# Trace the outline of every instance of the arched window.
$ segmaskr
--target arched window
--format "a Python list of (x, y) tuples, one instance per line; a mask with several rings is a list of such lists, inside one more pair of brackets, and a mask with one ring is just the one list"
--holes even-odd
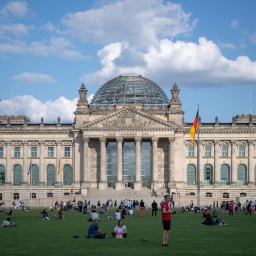
[(245, 185), (247, 182), (247, 177), (246, 166), (242, 164), (240, 164), (239, 166), (238, 164), (237, 177), (237, 184), (240, 185)]
[(225, 192), (224, 194), (223, 192), (223, 198), (229, 198), (229, 193)]
[(230, 169), (228, 165), (227, 164), (223, 164), (222, 166), (221, 164), (221, 184), (224, 185), (230, 184)]
[(32, 180), (32, 185), (35, 186), (33, 185), (38, 185), (39, 181), (39, 167), (36, 165), (32, 165), (32, 170), (30, 176), (31, 174), (30, 179), (30, 186), (31, 184), (31, 178)]
[(204, 167), (204, 184), (207, 185), (211, 185), (213, 182), (213, 169), (211, 165), (207, 164)]
[(193, 164), (189, 164), (187, 167), (187, 185), (192, 185), (196, 184), (196, 168)]
[(47, 171), (47, 185), (55, 185), (56, 181), (56, 174), (55, 176), (56, 169), (54, 165), (50, 164), (49, 166), (48, 164)]
[(211, 192), (207, 192), (206, 195), (206, 197), (212, 197), (212, 193)]
[(65, 166), (64, 164), (63, 177), (63, 184), (66, 185), (71, 185), (73, 182), (73, 170), (71, 165), (67, 164)]
[(14, 167), (13, 180), (13, 184), (16, 185), (21, 185), (22, 181), (22, 169), (21, 165), (15, 165)]
[(4, 165), (0, 165), (0, 186), (5, 184), (5, 166)]

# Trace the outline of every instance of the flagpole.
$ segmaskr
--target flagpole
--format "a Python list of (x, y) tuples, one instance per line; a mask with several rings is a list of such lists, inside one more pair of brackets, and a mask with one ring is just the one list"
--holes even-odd
[(197, 196), (198, 194), (197, 203), (200, 210), (200, 203), (201, 205), (200, 200), (200, 143), (199, 138), (200, 128), (199, 126), (200, 122), (199, 107), (199, 103), (198, 105), (198, 129), (197, 133), (198, 137), (197, 142), (197, 193), (198, 191)]
[(46, 198), (47, 194), (46, 190), (47, 182), (47, 167), (45, 170), (45, 209), (46, 207)]
[(60, 185), (61, 179), (60, 166), (60, 159), (59, 157), (58, 167), (59, 181), (59, 205), (60, 203)]
[(31, 200), (30, 207), (32, 207), (32, 160), (31, 158), (30, 167), (30, 188), (31, 186), (30, 191), (30, 198)]

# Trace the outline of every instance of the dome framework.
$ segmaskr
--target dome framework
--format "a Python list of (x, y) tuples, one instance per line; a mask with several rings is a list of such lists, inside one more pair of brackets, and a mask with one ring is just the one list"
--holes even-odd
[(164, 92), (161, 87), (152, 81), (140, 75), (132, 74), (125, 74), (112, 79), (104, 84), (96, 93), (91, 101), (91, 105), (100, 105), (127, 104), (131, 104), (154, 105), (168, 105), (169, 103), (168, 98)]

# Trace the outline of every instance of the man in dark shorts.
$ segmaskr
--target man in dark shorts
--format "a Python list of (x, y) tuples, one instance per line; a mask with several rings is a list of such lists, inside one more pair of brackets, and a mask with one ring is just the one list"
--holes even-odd
[(170, 195), (165, 195), (164, 197), (165, 201), (163, 202), (161, 206), (162, 218), (163, 227), (164, 231), (163, 230), (162, 240), (163, 238), (162, 246), (168, 246), (168, 238), (171, 225), (171, 220), (172, 214), (173, 214), (177, 213), (175, 211), (171, 211), (170, 203), (171, 199)]

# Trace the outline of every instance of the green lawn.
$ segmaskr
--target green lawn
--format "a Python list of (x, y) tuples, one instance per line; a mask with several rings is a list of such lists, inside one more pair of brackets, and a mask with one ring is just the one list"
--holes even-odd
[[(55, 212), (49, 212), (50, 221), (42, 221), (41, 209), (33, 209), (28, 212), (24, 212), (19, 210), (14, 210), (14, 215), (10, 218), (17, 224), (17, 228), (0, 228), (0, 249), (1, 255), (106, 255), (110, 256), (117, 255), (121, 256), (126, 255), (208, 255), (244, 255), (256, 255), (255, 249), (256, 227), (256, 215), (248, 216), (241, 214), (235, 214), (233, 218), (227, 215), (222, 215), (219, 211), (219, 216), (223, 218), (227, 222), (228, 226), (204, 226), (200, 224), (203, 220), (201, 213), (195, 214), (184, 214), (178, 213), (173, 216), (172, 228), (169, 240), (169, 247), (161, 247), (162, 226), (161, 219), (159, 212), (157, 217), (152, 217), (149, 209), (144, 217), (139, 217), (139, 212), (135, 211), (135, 216), (127, 216), (124, 222), (128, 230), (128, 237), (125, 239), (115, 239), (111, 237), (111, 233), (117, 222), (116, 220), (107, 220), (107, 215), (101, 215), (100, 228), (107, 232), (108, 236), (106, 239), (86, 239), (88, 226), (92, 223), (88, 222), (89, 215), (80, 213), (76, 211), (64, 212), (65, 220), (54, 220), (52, 217)], [(6, 216), (0, 214), (0, 219), (1, 223)], [(73, 238), (73, 236), (78, 236), (81, 238)], [(141, 241), (146, 238), (149, 241)]]

